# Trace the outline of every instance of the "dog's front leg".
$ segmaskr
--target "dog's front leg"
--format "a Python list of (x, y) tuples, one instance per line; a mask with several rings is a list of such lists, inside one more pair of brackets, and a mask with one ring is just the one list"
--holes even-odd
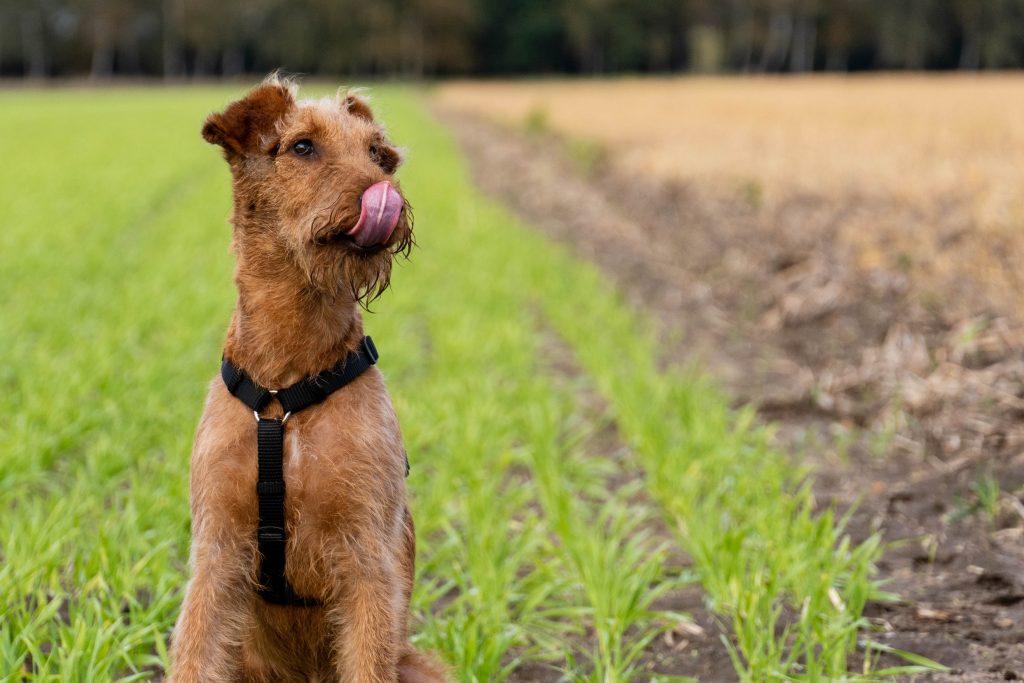
[(334, 597), (328, 606), (329, 616), (337, 629), (337, 639), (334, 649), (335, 667), (339, 680), (361, 683), (394, 683), (398, 677), (397, 663), (404, 641), (402, 611), (404, 607), (402, 585), (398, 572), (397, 560), (391, 554), (390, 549), (380, 549), (379, 553), (362, 551), (360, 557), (353, 557), (353, 553), (344, 553), (349, 556), (335, 565), (339, 570), (333, 580), (335, 584)]
[(252, 593), (246, 578), (244, 557), (253, 550), (244, 542), (212, 542), (200, 543), (197, 539), (193, 546), (194, 573), (186, 594), (181, 613), (173, 632), (171, 682), (180, 683), (233, 681), (238, 678), (241, 667), (240, 645), (252, 622)]

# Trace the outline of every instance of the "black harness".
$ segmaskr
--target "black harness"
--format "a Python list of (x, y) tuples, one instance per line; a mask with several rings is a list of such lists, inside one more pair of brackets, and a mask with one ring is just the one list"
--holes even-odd
[[(326, 371), (307, 377), (284, 389), (269, 390), (256, 383), (244, 371), (225, 359), (222, 364), (221, 376), (229, 392), (253, 410), (257, 422), (258, 468), (257, 492), (259, 516), (257, 535), (258, 549), (261, 556), (259, 595), (268, 602), (279, 605), (316, 606), (319, 601), (298, 596), (285, 576), (285, 550), (287, 539), (285, 524), (285, 484), (283, 472), (283, 441), (284, 427), (291, 415), (325, 400), (329, 395), (350, 383), (378, 361), (378, 354), (371, 337), (365, 336), (357, 351), (352, 352), (342, 361)], [(263, 418), (259, 414), (275, 397), (285, 412), (283, 418)]]

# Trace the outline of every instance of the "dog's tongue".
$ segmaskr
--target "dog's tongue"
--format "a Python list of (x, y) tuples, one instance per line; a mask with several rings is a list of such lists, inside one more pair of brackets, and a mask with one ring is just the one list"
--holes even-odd
[(359, 246), (366, 247), (384, 243), (390, 236), (397, 225), (404, 202), (397, 190), (387, 181), (381, 181), (367, 188), (362, 195), (360, 216), (355, 226), (347, 233)]

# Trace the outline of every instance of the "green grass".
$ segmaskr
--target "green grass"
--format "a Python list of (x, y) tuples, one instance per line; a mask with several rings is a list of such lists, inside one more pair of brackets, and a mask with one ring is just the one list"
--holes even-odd
[[(747, 680), (843, 678), (857, 641), (879, 543), (849, 544), (831, 513), (815, 514), (810, 488), (747, 413), (732, 414), (724, 398), (697, 376), (662, 365), (651, 323), (625, 305), (597, 272), (523, 227), (473, 189), (453, 144), (409, 91), (386, 90), (377, 101), (397, 140), (412, 151), (402, 182), (416, 209), (419, 250), (395, 273), (394, 286), (369, 316), (412, 459), (411, 486), (420, 547), (415, 607), (417, 644), (440, 651), (462, 681), (501, 681), (523, 663), (552, 667), (571, 680), (616, 681), (651, 677), (641, 654), (646, 643), (680, 615), (660, 614), (653, 603), (682, 578), (663, 568), (666, 544), (677, 544), (691, 555), (709, 604), (726, 626), (737, 671)], [(90, 681), (152, 677), (167, 664), (167, 641), (186, 579), (188, 451), (206, 387), (216, 373), (220, 342), (233, 301), (228, 244), (229, 177), (217, 153), (198, 138), (201, 117), (233, 94), (225, 89), (22, 92), (0, 93), (0, 125), (12, 132), (0, 172), (0, 200), (5, 212), (0, 241), (0, 590), (0, 680)], [(607, 452), (593, 447), (596, 434), (611, 422), (628, 448)], [(550, 362), (552, 338), (569, 349), (580, 368), (557, 370)], [(672, 535), (655, 536), (653, 518), (666, 520)]]

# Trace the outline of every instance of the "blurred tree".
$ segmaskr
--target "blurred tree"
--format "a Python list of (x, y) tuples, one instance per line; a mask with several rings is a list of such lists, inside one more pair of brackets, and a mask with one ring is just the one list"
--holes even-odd
[(1020, 66), (1020, 57), (1024, 44), (1024, 0), (953, 0), (953, 9), (961, 34), (958, 66), (962, 69), (997, 68)]
[(550, 0), (493, 0), (479, 3), (478, 28), (476, 35), (476, 47), (474, 51), (478, 56), (477, 70), (493, 73), (556, 72), (569, 70), (572, 58), (568, 46), (567, 29), (561, 13)]
[(604, 71), (606, 52), (606, 29), (611, 20), (611, 8), (612, 0), (578, 0), (574, 2), (567, 2), (563, 4), (562, 12), (565, 20), (568, 42), (574, 58), (581, 70), (588, 73), (599, 73)]
[(833, 71), (846, 71), (849, 67), (851, 54), (863, 30), (862, 20), (863, 4), (857, 0), (839, 0), (830, 4), (829, 10), (822, 12), (821, 40), (825, 54), (825, 69)]
[(768, 16), (767, 31), (758, 68), (759, 71), (777, 71), (782, 69), (786, 62), (791, 45), (793, 33), (795, 9), (795, 0), (770, 0), (765, 3)]
[(91, 52), (89, 74), (91, 78), (108, 78), (114, 75), (115, 63), (120, 51), (122, 71), (131, 71), (130, 66), (138, 66), (137, 51), (134, 44), (140, 15), (145, 11), (145, 3), (134, 2), (130, 0), (84, 0), (75, 8), (73, 4), (69, 9), (76, 9), (76, 14), (84, 19), (82, 23), (84, 40), (90, 47)]
[(18, 36), (21, 48), (20, 55), (24, 74), (32, 78), (41, 78), (50, 74), (50, 48), (48, 44), (48, 20), (55, 13), (56, 7), (51, 3), (46, 1), (34, 3), (14, 3), (9, 18), (19, 29)]
[(470, 72), (477, 66), (471, 42), (477, 30), (478, 4), (470, 0), (413, 0), (405, 3), (397, 2), (394, 8), (394, 15), (406, 48), (401, 52), (402, 64), (399, 70), (403, 74), (417, 76)]
[(961, 43), (959, 61), (959, 69), (977, 69), (981, 66), (982, 45), (985, 31), (986, 15), (990, 13), (992, 7), (976, 0), (953, 0), (953, 9), (961, 29)]
[(161, 53), (162, 75), (166, 78), (174, 78), (181, 74), (183, 67), (181, 48), (184, 20), (184, 0), (161, 0), (162, 55)]
[(689, 69), (704, 71), (791, 71), (877, 69), (972, 69), (1024, 67), (1024, 0), (373, 0), (0, 0), (0, 74), (24, 76), (150, 74), (168, 77), (232, 75), (282, 68), (311, 73), (428, 76), (464, 74), (659, 72)]
[(803, 0), (797, 4), (790, 63), (790, 70), (796, 72), (813, 71), (815, 63), (821, 4), (820, 0)]
[(714, 73), (722, 70), (726, 55), (721, 31), (710, 25), (697, 25), (690, 30), (689, 41), (690, 48), (689, 63), (690, 70), (697, 73)]

